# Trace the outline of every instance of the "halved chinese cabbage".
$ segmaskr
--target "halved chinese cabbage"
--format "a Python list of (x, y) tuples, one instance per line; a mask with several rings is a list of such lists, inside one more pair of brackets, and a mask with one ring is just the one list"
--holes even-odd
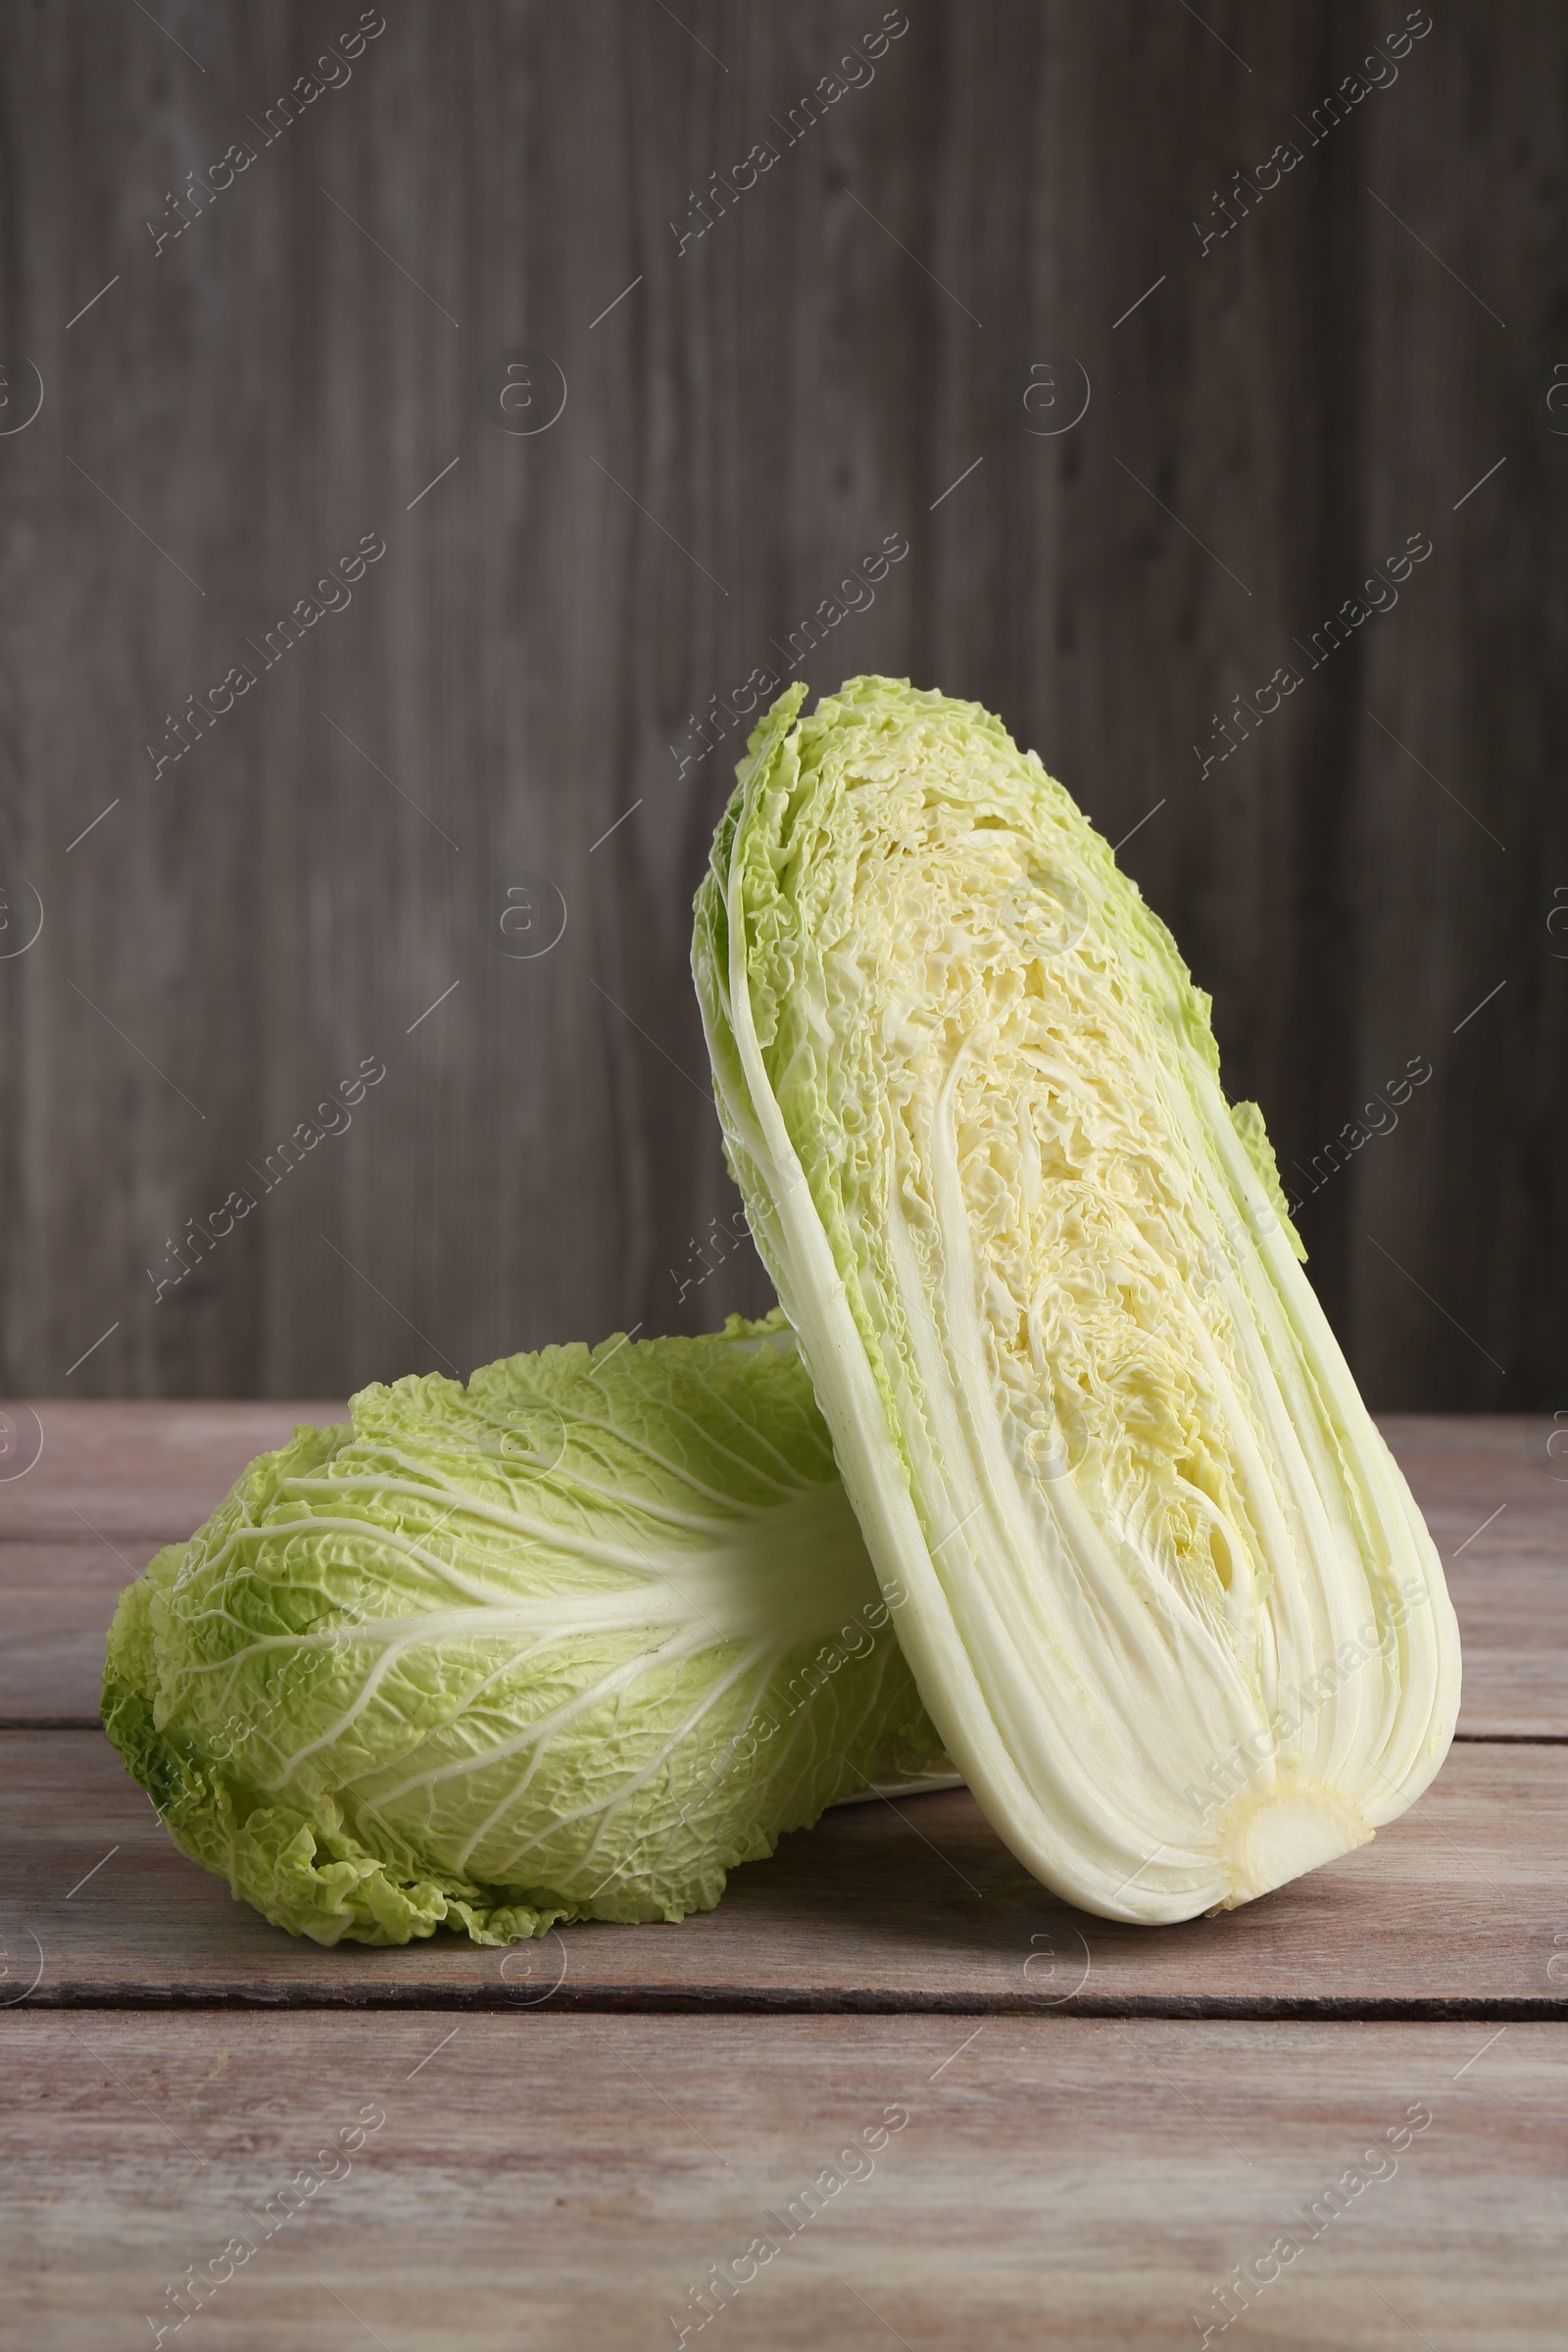
[(310, 1430), (253, 1464), (198, 1535), (160, 1553), (122, 1597), (110, 1638), (103, 1709), (107, 1732), (180, 1845), (274, 1923), (323, 1942), (402, 1943), (445, 1924), (485, 1944), (544, 1934), (556, 1920), (670, 1921), (716, 1903), (730, 1866), (771, 1853), (779, 1836), (869, 1787), (951, 1772), (900, 1653), (793, 1337), (778, 1315), (711, 1337), (553, 1348), (487, 1366), (465, 1387), (436, 1375), (368, 1388), (352, 1400), (353, 1425)]
[(1457, 1632), (1435, 1549), (1305, 1279), (1259, 1111), (1222, 1096), (1208, 1008), (1168, 935), (1066, 792), (980, 707), (868, 676), (797, 718), (805, 687), (789, 688), (755, 733), (698, 898), (693, 959), (729, 1153), (759, 1244), (800, 1341), (906, 1654), (950, 1753), (1017, 1857), (1086, 1910), (1159, 1923), (1241, 1903), (1366, 1840), (1421, 1793), (1447, 1750), (1459, 1698)]

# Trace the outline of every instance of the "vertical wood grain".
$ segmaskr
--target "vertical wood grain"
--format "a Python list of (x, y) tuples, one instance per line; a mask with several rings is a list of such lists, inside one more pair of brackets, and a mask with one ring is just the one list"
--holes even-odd
[[(44, 933), (0, 969), (0, 1379), (10, 1390), (93, 1395), (326, 1393), (614, 1328), (700, 1329), (767, 1296), (733, 1215), (686, 965), (690, 903), (745, 727), (697, 758), (687, 723), (763, 665), (886, 533), (909, 552), (795, 669), (817, 692), (872, 667), (987, 701), (1081, 799), (1175, 933), (1214, 1004), (1230, 1091), (1263, 1102), (1326, 1302), (1374, 1402), (1417, 1406), (1553, 1403), (1563, 1297), (1565, 990), (1545, 919), (1568, 863), (1560, 785), (1565, 439), (1544, 406), (1552, 361), (1568, 361), (1562, 134), (1568, 29), (1553, 10), (1446, 7), (1398, 70), (1206, 253), (1196, 227), (1236, 167), (1252, 171), (1404, 12), (1361, 6), (1249, 8), (923, 0), (863, 85), (791, 139), (789, 111), (883, 15), (879, 5), (586, 0), (572, 9), (400, 0), (338, 87), (267, 141), (266, 110), (360, 14), (354, 5), (82, 5), (0, 23), (0, 358), (43, 372), (38, 420), (0, 439), (0, 860), (42, 894)], [(1407, 590), (1206, 776), (1194, 748), (1413, 529), (1436, 544)], [(486, 371), (521, 344), (553, 354), (569, 397), (548, 432), (514, 438), (484, 412)], [(1312, 1157), (1411, 1054), (1435, 1070), (1394, 1131), (1309, 1193)], [(523, 869), (561, 893), (566, 929), (541, 957), (500, 954), (486, 925), (487, 891)], [(247, 650), (367, 532), (387, 553), (271, 667)], [(1083, 422), (1053, 440), (1023, 430), (1022, 370), (1040, 354), (1074, 355), (1093, 386)], [(165, 714), (246, 660), (258, 683), (185, 757), (153, 773)], [(366, 1056), (387, 1073), (281, 1182), (250, 1175)], [(240, 137), (257, 160), (160, 252), (144, 223)], [(246, 1185), (258, 1205), (154, 1304), (166, 1241)], [(762, 139), (778, 161), (682, 249), (693, 194)], [(1451, 502), (1500, 455), (1509, 463), (1456, 514)]]

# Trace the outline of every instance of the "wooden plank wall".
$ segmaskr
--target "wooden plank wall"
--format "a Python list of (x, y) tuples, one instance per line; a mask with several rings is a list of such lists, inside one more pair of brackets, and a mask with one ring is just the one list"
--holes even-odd
[[(0, 18), (0, 867), (13, 877), (1, 941), (37, 940), (0, 957), (0, 1382), (13, 1393), (317, 1395), (615, 1327), (699, 1328), (764, 1296), (749, 1247), (698, 1248), (732, 1212), (686, 970), (689, 904), (740, 733), (699, 758), (687, 719), (746, 681), (889, 535), (902, 554), (798, 666), (815, 689), (875, 667), (987, 701), (1069, 784), (1114, 842), (1213, 993), (1230, 1090), (1264, 1102), (1289, 1183), (1412, 1057), (1433, 1075), (1302, 1210), (1315, 1280), (1374, 1403), (1462, 1409), (1553, 1405), (1563, 1291), (1568, 943), (1546, 927), (1568, 861), (1560, 737), (1568, 445), (1547, 391), (1568, 351), (1562, 154), (1568, 18), (1539, 1), (1436, 0), (1431, 26), (1331, 130), (1312, 112), (1406, 15), (1402, 7), (908, 0), (907, 24), (808, 131), (789, 112), (883, 16), (878, 5), (394, 0), (359, 50), (353, 0), (170, 0), (156, 13), (80, 0)], [(1433, 552), (1319, 669), (1297, 648), (1412, 533)], [(1303, 683), (1221, 763), (1215, 718), (1294, 661)], [(244, 1188), (258, 1203), (176, 1286), (168, 1244)], [(178, 757), (167, 720), (241, 665), (257, 680)], [(693, 194), (762, 141), (779, 157), (702, 232)], [(1225, 227), (1215, 192), (1294, 139), (1302, 159)], [(499, 953), (498, 897), (528, 872), (536, 908), (541, 956)], [(533, 433), (498, 428), (504, 368), (529, 346), (532, 401)], [(1064, 416), (1084, 371), (1088, 413), (1051, 436), (1023, 390), (1048, 363)], [(286, 128), (271, 108), (332, 42), (343, 62)], [(339, 1129), (267, 1191), (268, 1154), (317, 1117)], [(267, 633), (305, 597), (336, 606), (270, 659)]]

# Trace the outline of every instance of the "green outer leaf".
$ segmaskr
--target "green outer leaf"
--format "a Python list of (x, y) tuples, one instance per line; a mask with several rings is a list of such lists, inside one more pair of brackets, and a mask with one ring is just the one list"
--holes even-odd
[(674, 1920), (717, 1901), (728, 1871), (867, 1785), (948, 1769), (896, 1642), (792, 1335), (777, 1316), (708, 1338), (557, 1348), (485, 1367), (466, 1387), (434, 1376), (369, 1388), (352, 1400), (352, 1425), (311, 1431), (254, 1462), (195, 1538), (165, 1549), (122, 1598), (110, 1637), (103, 1710), (109, 1736), (183, 1848), (275, 1923), (320, 1941), (402, 1942), (447, 1925), (485, 1944), (543, 1934), (558, 1920)]
[(1411, 1803), (1443, 1761), (1459, 1700), (1457, 1636), (1436, 1552), (1302, 1274), (1259, 1112), (1222, 1097), (1208, 1008), (1172, 941), (1066, 792), (980, 708), (874, 676), (853, 680), (803, 721), (793, 687), (755, 732), (696, 904), (693, 963), (730, 1159), (760, 1249), (803, 1348), (907, 1658), (954, 1759), (1019, 1859), (1086, 1909), (1152, 1922), (1236, 1903), (1365, 1838)]

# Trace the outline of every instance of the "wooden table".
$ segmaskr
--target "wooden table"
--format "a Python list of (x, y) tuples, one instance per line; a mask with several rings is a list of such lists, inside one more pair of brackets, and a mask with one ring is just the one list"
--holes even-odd
[[(1219, 2343), (1226, 2273), (1245, 2263), (1260, 2280), (1225, 2335), (1262, 2346), (1544, 2352), (1568, 2342), (1568, 1488), (1541, 1467), (1540, 1430), (1522, 1421), (1394, 1418), (1385, 1423), (1449, 1567), (1465, 1642), (1465, 1696), (1456, 1747), (1428, 1798), (1369, 1847), (1226, 1918), (1142, 1933), (1072, 1913), (1022, 1873), (962, 1792), (847, 1808), (734, 1877), (718, 1910), (675, 1928), (576, 1927), (503, 1953), (445, 1938), (395, 1951), (321, 1950), (274, 1932), (177, 1853), (95, 1725), (104, 1630), (116, 1593), (161, 1542), (189, 1533), (250, 1455), (332, 1405), (39, 1405), (46, 1445), (34, 1469), (0, 1486), (0, 1785), (5, 1788), (0, 2011), (9, 2274), (0, 2340), (37, 2352), (110, 2352), (158, 2340), (260, 2352), (511, 2352), (514, 2347), (772, 2346), (1152, 2347)], [(231, 2269), (176, 2331), (182, 2278)], [(695, 2298), (716, 2264), (735, 2284)]]

